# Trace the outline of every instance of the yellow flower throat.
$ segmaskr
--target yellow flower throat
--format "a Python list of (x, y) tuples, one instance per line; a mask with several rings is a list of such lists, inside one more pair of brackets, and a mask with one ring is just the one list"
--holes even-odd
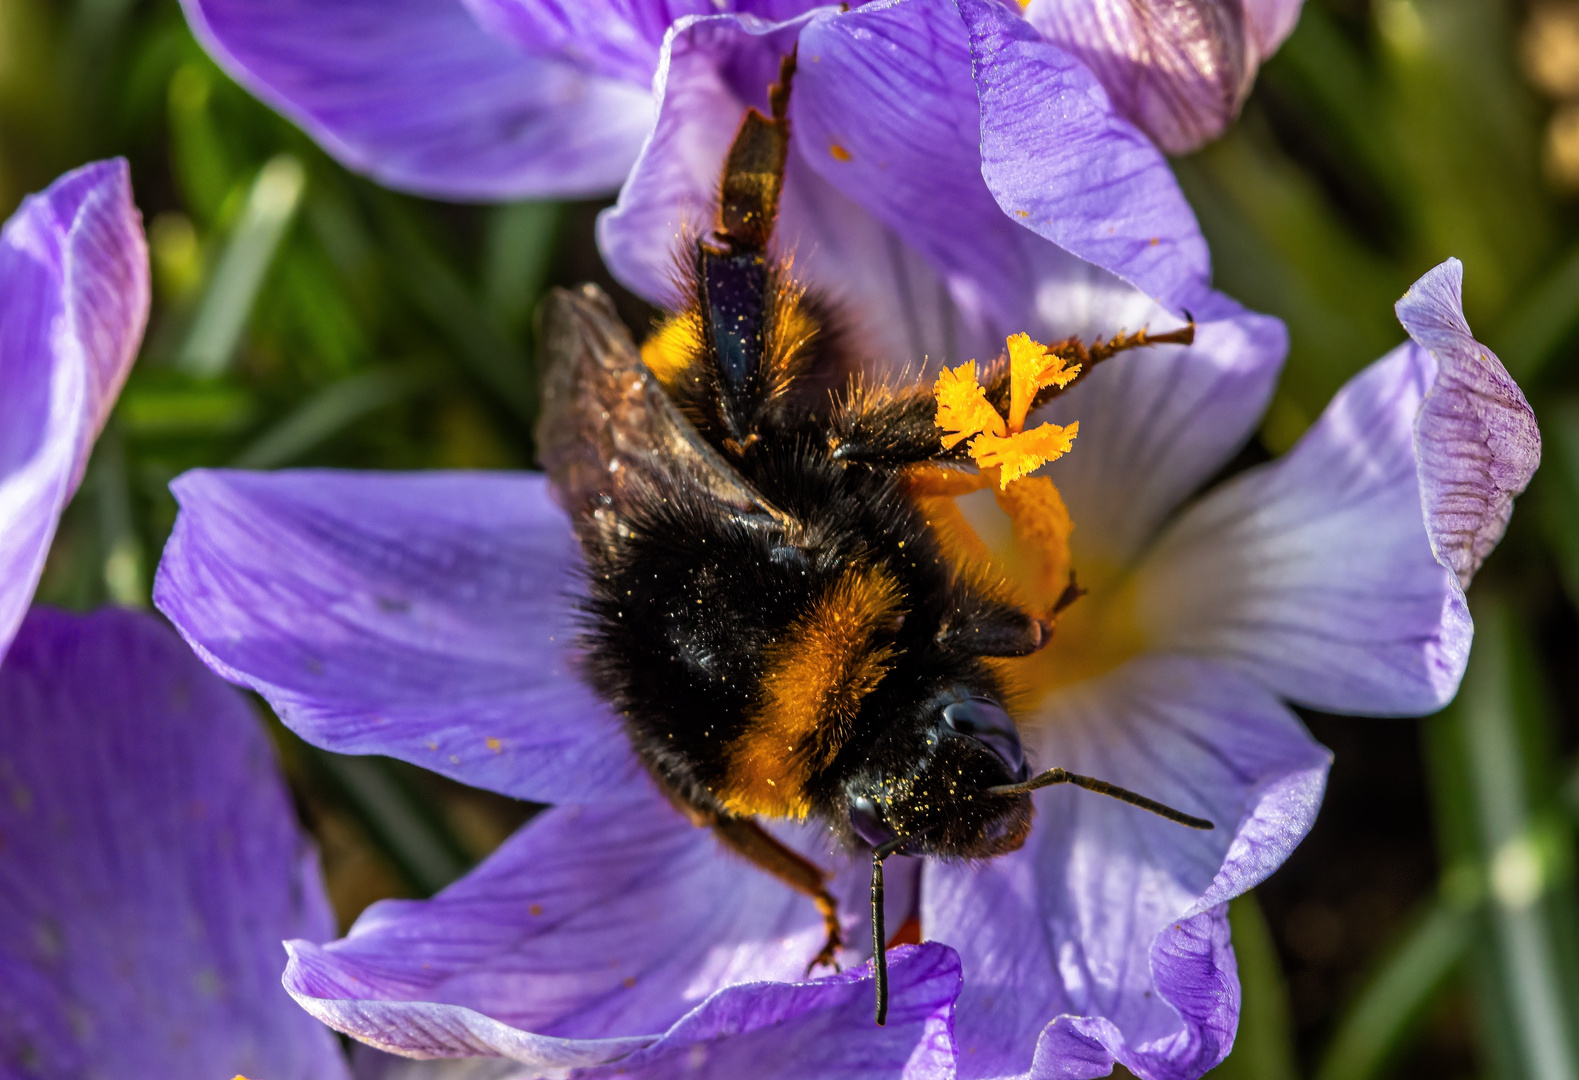
[[(1081, 577), (1106, 583), (1104, 603), (1083, 602), (1063, 610), (1075, 598), (1070, 539), (1074, 525), (1057, 488), (1049, 477), (1028, 474), (1070, 451), (1080, 425), (1044, 423), (1027, 432), (1025, 423), (1036, 394), (1046, 387), (1064, 388), (1080, 374), (1082, 367), (1022, 333), (1007, 338), (1011, 395), (1007, 417), (996, 411), (978, 380), (975, 361), (941, 372), (933, 389), (945, 449), (969, 440), (968, 451), (980, 470), (976, 475), (930, 466), (912, 473), (909, 486), (951, 560), (982, 578), (1005, 582), (1024, 608), (1059, 624), (1054, 644), (1031, 657), (1000, 662), (1001, 672), (1030, 706), (1056, 689), (1109, 670), (1140, 649), (1129, 599), (1118, 574), (1090, 573), (1110, 568), (1087, 567)], [(1013, 534), (992, 545), (983, 540), (956, 500), (989, 487)]]

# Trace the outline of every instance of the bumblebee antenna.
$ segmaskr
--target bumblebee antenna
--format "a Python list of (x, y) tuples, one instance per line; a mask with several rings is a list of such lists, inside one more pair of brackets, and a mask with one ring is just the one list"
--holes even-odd
[(987, 788), (984, 793), (994, 795), (1012, 795), (1025, 794), (1041, 788), (1065, 783), (1114, 798), (1190, 828), (1209, 831), (1216, 828), (1211, 821), (1190, 815), (1129, 790), (1099, 779), (1069, 772), (1061, 768), (1054, 768), (1020, 783)]
[(885, 1026), (888, 1008), (888, 974), (886, 960), (886, 939), (884, 911), (884, 888), (883, 861), (905, 843), (905, 838), (895, 838), (874, 849), (872, 855), (871, 902), (871, 921), (873, 932), (873, 965), (876, 995), (875, 1021), (878, 1026)]

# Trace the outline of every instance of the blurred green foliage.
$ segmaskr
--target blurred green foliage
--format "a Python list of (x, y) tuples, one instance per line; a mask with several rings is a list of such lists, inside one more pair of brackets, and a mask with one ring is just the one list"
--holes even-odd
[[(1468, 318), (1524, 385), (1543, 422), (1547, 462), (1472, 596), (1478, 647), (1459, 702), (1422, 728), (1436, 809), (1441, 884), (1378, 957), (1359, 958), (1348, 1006), (1313, 1035), (1295, 1025), (1277, 937), (1253, 895), (1231, 905), (1245, 1003), (1237, 1047), (1215, 1076), (1357, 1080), (1409, 1071), (1410, 1052), (1446, 1001), (1466, 1002), (1478, 1055), (1462, 1075), (1579, 1080), (1579, 928), (1573, 872), (1579, 772), (1562, 760), (1576, 729), (1560, 690), (1575, 649), (1579, 575), (1579, 219), (1542, 168), (1548, 113), (1517, 63), (1526, 6), (1502, 0), (1309, 0), (1294, 36), (1268, 64), (1240, 122), (1219, 142), (1175, 165), (1214, 250), (1217, 284), (1252, 307), (1281, 316), (1291, 329), (1291, 357), (1260, 438), (1274, 454), (1290, 447), (1344, 380), (1403, 340), (1391, 306), (1418, 274), (1452, 254), (1465, 260)], [(586, 206), (455, 207), (392, 194), (340, 169), (299, 132), (230, 82), (194, 44), (174, 0), (5, 0), (0, 5), (0, 213), (84, 160), (128, 156), (154, 262), (155, 306), (144, 350), (59, 533), (39, 599), (74, 606), (148, 603), (151, 570), (175, 517), (167, 482), (193, 466), (529, 467), (536, 397), (530, 318), (545, 285), (597, 274)], [(283, 760), (324, 852), (333, 896), (344, 918), (381, 894), (429, 894), (464, 870), (530, 812), (388, 761), (338, 758), (305, 746), (276, 725)]]

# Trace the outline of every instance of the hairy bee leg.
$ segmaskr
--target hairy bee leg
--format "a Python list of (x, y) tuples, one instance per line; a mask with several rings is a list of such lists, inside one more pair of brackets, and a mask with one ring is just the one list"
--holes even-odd
[(968, 454), (963, 444), (949, 451), (942, 447), (940, 429), (936, 426), (937, 405), (929, 385), (921, 383), (896, 391), (865, 392), (858, 388), (848, 396), (831, 421), (829, 451), (835, 460), (893, 469), (939, 461), (969, 462)]
[(807, 966), (807, 973), (825, 964), (837, 971), (836, 952), (845, 943), (838, 918), (836, 902), (826, 887), (826, 875), (821, 869), (777, 840), (752, 819), (718, 815), (710, 823), (715, 835), (730, 849), (753, 863), (792, 889), (812, 899), (823, 918), (826, 935), (825, 945)]

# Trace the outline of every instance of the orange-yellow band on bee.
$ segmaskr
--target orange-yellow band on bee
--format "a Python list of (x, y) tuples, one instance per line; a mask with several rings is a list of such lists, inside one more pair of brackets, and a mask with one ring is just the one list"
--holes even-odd
[(891, 648), (876, 641), (880, 632), (894, 625), (902, 612), (902, 594), (892, 575), (883, 567), (851, 567), (788, 629), (781, 642), (767, 650), (759, 703), (747, 728), (727, 749), (726, 780), (714, 794), (731, 813), (803, 819), (812, 809), (804, 788), (814, 772), (828, 765), (845, 743), (862, 698), (882, 680), (893, 654)]
[(693, 310), (686, 310), (671, 315), (660, 324), (641, 346), (641, 357), (645, 364), (665, 387), (673, 387), (701, 354), (703, 328), (700, 314)]

